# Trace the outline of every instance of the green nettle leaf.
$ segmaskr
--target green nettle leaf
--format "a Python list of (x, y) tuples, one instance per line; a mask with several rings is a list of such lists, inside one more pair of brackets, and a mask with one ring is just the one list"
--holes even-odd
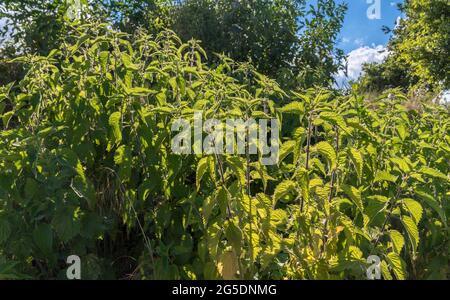
[(53, 232), (51, 226), (48, 224), (39, 224), (34, 230), (32, 234), (33, 235), (33, 239), (37, 247), (41, 250), (43, 254), (48, 255), (52, 252), (53, 242)]
[(405, 242), (403, 235), (399, 232), (395, 230), (391, 230), (389, 233), (390, 238), (393, 245), (393, 249), (395, 253), (400, 254), (401, 251), (404, 246)]
[(389, 182), (396, 183), (398, 176), (393, 175), (391, 174), (387, 171), (378, 171), (375, 176), (374, 182), (381, 182), (385, 181)]
[(114, 158), (114, 162), (120, 167), (119, 173), (119, 177), (124, 181), (128, 181), (131, 175), (132, 168), (131, 155), (131, 151), (128, 146), (122, 145), (116, 150)]
[(208, 157), (203, 157), (199, 162), (197, 166), (196, 176), (196, 180), (197, 192), (200, 188), (200, 183), (204, 175), (208, 170)]
[(401, 220), (404, 226), (407, 233), (412, 246), (413, 252), (414, 254), (418, 246), (420, 240), (419, 236), (419, 232), (417, 226), (415, 222), (411, 217), (407, 216), (402, 216)]
[(320, 142), (314, 146), (313, 149), (314, 152), (317, 152), (322, 155), (325, 156), (330, 163), (331, 167), (331, 169), (335, 169), (337, 164), (337, 158), (336, 153), (334, 149), (329, 142)]
[(330, 124), (340, 126), (338, 127), (342, 129), (346, 132), (349, 133), (350, 131), (345, 122), (343, 117), (335, 112), (325, 111), (327, 112), (324, 112), (320, 113), (320, 119), (330, 123)]
[(90, 208), (93, 208), (96, 200), (95, 188), (91, 181), (78, 175), (73, 178), (71, 183), (71, 187), (72, 189), (78, 197), (86, 199)]
[(139, 70), (139, 66), (133, 63), (131, 58), (128, 54), (124, 53), (122, 53), (121, 56), (122, 61), (124, 65), (127, 70), (137, 71)]
[(232, 246), (234, 251), (238, 254), (238, 257), (240, 254), (242, 249), (241, 244), (242, 246), (242, 231), (231, 221), (229, 221), (226, 227), (225, 234), (226, 237), (228, 241)]
[(7, 241), (11, 233), (11, 229), (10, 225), (8, 221), (4, 219), (0, 219), (0, 244), (1, 244)]
[(116, 151), (114, 157), (114, 161), (117, 165), (121, 165), (125, 160), (126, 152), (126, 147), (125, 145), (121, 145)]
[(121, 113), (119, 112), (115, 112), (111, 114), (109, 118), (109, 124), (112, 128), (115, 141), (116, 144), (120, 144), (122, 140), (122, 132), (120, 122), (121, 124)]
[(347, 185), (343, 185), (342, 188), (344, 191), (350, 198), (360, 211), (363, 212), (364, 209), (362, 200), (361, 191), (358, 189), (352, 186)]
[(228, 211), (229, 199), (227, 190), (223, 187), (221, 187), (217, 190), (216, 195), (216, 202), (218, 203), (222, 213), (226, 214)]
[(125, 92), (129, 95), (134, 96), (147, 96), (158, 93), (158, 92), (147, 88), (141, 87), (135, 87), (131, 88), (125, 88)]
[(270, 223), (275, 227), (276, 227), (284, 223), (288, 217), (286, 211), (285, 211), (281, 209), (276, 209), (271, 212), (270, 219)]
[(427, 175), (432, 177), (441, 179), (445, 180), (449, 180), (449, 179), (446, 175), (439, 171), (435, 169), (427, 167), (422, 167), (418, 172), (422, 174)]
[(285, 106), (279, 109), (283, 113), (302, 114), (304, 111), (304, 105), (301, 103), (296, 101), (292, 101), (294, 102), (291, 102)]
[(389, 267), (385, 260), (384, 259), (381, 263), (381, 271), (382, 275), (385, 280), (393, 280), (393, 278), (390, 271), (389, 272)]
[(290, 180), (286, 180), (277, 185), (277, 186), (275, 189), (274, 195), (273, 198), (274, 203), (275, 203), (282, 198), (288, 194), (292, 192), (296, 191), (296, 183)]
[(402, 202), (403, 206), (411, 215), (416, 224), (418, 224), (419, 223), (421, 219), (423, 214), (423, 210), (422, 205), (418, 202), (412, 199), (403, 199)]
[(293, 153), (296, 145), (296, 142), (291, 140), (283, 143), (280, 148), (279, 160), (278, 160), (280, 164), (289, 154)]
[(246, 181), (246, 177), (244, 165), (240, 157), (235, 156), (231, 156), (226, 158), (227, 163), (228, 163), (232, 170), (234, 174), (237, 178), (242, 187), (243, 186), (244, 186)]
[(411, 169), (408, 163), (405, 159), (397, 158), (391, 158), (390, 160), (395, 164), (396, 164), (401, 171), (405, 174), (407, 174), (411, 172)]
[(103, 70), (105, 71), (107, 68), (108, 59), (110, 54), (110, 52), (108, 51), (102, 51), (99, 56), (100, 62), (101, 65)]
[(389, 200), (387, 197), (379, 195), (375, 195), (367, 197), (367, 201), (368, 205), (365, 208), (365, 209), (364, 213), (369, 217), (371, 222), (377, 218), (381, 218), (383, 217), (383, 212), (386, 208)]
[(358, 176), (359, 180), (363, 179), (362, 178), (363, 166), (363, 157), (361, 153), (358, 149), (352, 148), (351, 148), (349, 152), (350, 152), (350, 157), (352, 161)]
[(387, 253), (387, 258), (389, 265), (392, 269), (394, 273), (396, 278), (399, 280), (405, 280), (407, 275), (406, 267), (405, 263), (397, 253), (389, 253), (388, 255)]
[(14, 114), (14, 112), (12, 111), (10, 111), (8, 112), (4, 114), (3, 114), (2, 118), (3, 124), (4, 127), (8, 127), (9, 123), (11, 119)]
[(406, 127), (402, 124), (401, 124), (397, 126), (397, 131), (401, 140), (403, 141), (405, 140), (407, 136), (407, 132)]
[(64, 209), (57, 213), (54, 218), (52, 222), (56, 232), (63, 242), (67, 242), (73, 238), (80, 233), (80, 225), (79, 221), (76, 217), (74, 211), (70, 209)]
[(447, 227), (447, 220), (445, 212), (441, 206), (440, 206), (439, 202), (434, 199), (434, 197), (429, 194), (425, 191), (424, 190), (416, 189), (415, 194), (421, 198), (426, 204), (436, 211), (441, 219), (442, 223), (446, 225)]

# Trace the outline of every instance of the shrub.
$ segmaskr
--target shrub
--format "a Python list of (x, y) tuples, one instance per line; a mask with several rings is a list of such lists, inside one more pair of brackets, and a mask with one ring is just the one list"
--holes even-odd
[[(144, 279), (357, 279), (366, 278), (367, 256), (379, 255), (384, 279), (427, 278), (446, 278), (448, 274), (448, 214), (450, 143), (448, 110), (438, 106), (423, 105), (420, 113), (402, 106), (405, 97), (400, 93), (382, 96), (375, 107), (369, 107), (359, 95), (340, 96), (327, 91), (283, 92), (276, 83), (246, 64), (238, 64), (223, 56), (217, 68), (209, 69), (203, 64), (204, 52), (195, 41), (183, 44), (172, 31), (165, 31), (154, 38), (141, 31), (133, 37), (110, 29), (103, 23), (78, 27), (77, 44), (64, 44), (46, 57), (26, 56), (14, 60), (26, 65), (28, 72), (21, 82), (0, 88), (0, 99), (3, 128), (0, 143), (0, 278), (65, 278), (65, 258), (74, 254), (81, 256), (83, 279), (130, 277)], [(274, 166), (264, 166), (259, 155), (177, 155), (171, 151), (172, 123), (179, 118), (192, 119), (195, 110), (203, 111), (204, 118), (278, 118), (288, 130), (283, 130), (279, 162)]]

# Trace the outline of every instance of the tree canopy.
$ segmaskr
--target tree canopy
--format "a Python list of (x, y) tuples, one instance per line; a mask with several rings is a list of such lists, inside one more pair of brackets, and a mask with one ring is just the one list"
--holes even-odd
[(396, 27), (392, 30), (393, 36), (388, 46), (390, 53), (385, 62), (380, 65), (369, 65), (365, 67), (366, 74), (361, 81), (365, 89), (381, 91), (386, 88), (393, 87), (400, 87), (405, 90), (422, 88), (431, 91), (438, 91), (450, 88), (450, 27), (448, 23), (450, 16), (450, 3), (446, 0), (407, 0), (399, 7), (405, 16)]
[(75, 4), (82, 8), (80, 16), (81, 20), (94, 19), (110, 22), (115, 28), (130, 33), (141, 27), (156, 34), (161, 27), (170, 27), (184, 40), (194, 39), (200, 40), (212, 63), (219, 61), (214, 53), (225, 54), (237, 61), (245, 62), (250, 61), (259, 71), (279, 80), (283, 86), (296, 87), (310, 87), (314, 85), (323, 85), (330, 86), (333, 82), (333, 75), (343, 67), (344, 53), (336, 47), (336, 39), (343, 22), (346, 7), (345, 3), (337, 5), (333, 0), (319, 0), (315, 6), (307, 5), (305, 0), (244, 0), (240, 1), (218, 0), (190, 0), (178, 1), (158, 0), (132, 1), (116, 0), (71, 1), (53, 0), (25, 1), (7, 0), (3, 3), (4, 10), (0, 15), (8, 19), (6, 25), (0, 29), (0, 35), (14, 45), (13, 52), (35, 53), (45, 55), (70, 35), (71, 22), (67, 14), (68, 9)]

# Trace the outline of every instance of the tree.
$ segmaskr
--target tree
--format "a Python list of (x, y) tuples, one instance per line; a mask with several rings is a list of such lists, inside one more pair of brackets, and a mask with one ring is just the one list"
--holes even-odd
[[(219, 60), (214, 53), (224, 53), (236, 61), (245, 62), (251, 61), (258, 71), (279, 80), (283, 87), (307, 88), (316, 85), (330, 86), (335, 73), (343, 66), (343, 52), (336, 48), (335, 41), (342, 24), (346, 8), (344, 4), (337, 5), (333, 0), (318, 0), (316, 4), (307, 7), (305, 0), (189, 0), (180, 1), (160, 0), (47, 0), (31, 1), (5, 0), (3, 6), (4, 10), (0, 16), (9, 19), (8, 23), (0, 31), (0, 35), (11, 44), (15, 45), (16, 52), (46, 55), (71, 35), (71, 20), (67, 13), (74, 6), (81, 9), (80, 22), (92, 19), (108, 22), (115, 28), (131, 34), (141, 27), (155, 33), (162, 27), (170, 27), (185, 40), (194, 39), (201, 40), (213, 64)], [(11, 53), (3, 57), (13, 56), (18, 53)]]
[[(163, 4), (168, 2), (168, 0), (54, 0), (4, 0), (1, 6), (0, 15), (6, 22), (4, 26), (0, 27), (0, 41), (4, 44), (11, 44), (15, 45), (16, 52), (46, 55), (51, 50), (58, 47), (61, 42), (67, 39), (73, 20), (72, 13), (83, 23), (89, 19), (100, 20), (111, 23), (114, 27), (126, 32), (131, 33), (141, 26), (152, 30), (162, 22)], [(154, 21), (159, 17), (158, 21)]]
[(326, 0), (319, 0), (316, 5), (310, 5), (308, 9), (304, 0), (201, 0), (185, 0), (173, 6), (172, 13), (174, 30), (185, 40), (193, 38), (200, 40), (210, 56), (214, 53), (223, 53), (238, 61), (252, 61), (259, 71), (263, 73), (278, 79), (284, 86), (299, 87), (309, 87), (315, 84), (322, 85), (329, 85), (332, 80), (332, 75), (342, 68), (343, 52), (335, 48), (335, 41), (342, 24), (346, 8), (344, 4), (337, 5), (334, 1)]
[(390, 87), (400, 87), (404, 89), (423, 89), (436, 92), (450, 88), (450, 27), (448, 23), (450, 16), (450, 3), (446, 0), (407, 0), (400, 8), (406, 17), (392, 30), (394, 34), (388, 46), (390, 54), (384, 63), (378, 66), (370, 65), (365, 67), (366, 75), (361, 79), (365, 90), (380, 90)]

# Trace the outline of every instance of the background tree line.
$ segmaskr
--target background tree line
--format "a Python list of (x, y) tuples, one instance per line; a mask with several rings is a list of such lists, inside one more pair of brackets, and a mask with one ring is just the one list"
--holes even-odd
[[(219, 62), (218, 54), (224, 54), (239, 62), (250, 61), (259, 71), (277, 80), (283, 88), (295, 88), (302, 89), (314, 86), (333, 87), (334, 75), (340, 70), (345, 70), (345, 54), (336, 44), (339, 32), (342, 26), (347, 6), (332, 0), (317, 0), (313, 5), (307, 0), (15, 0), (4, 0), (0, 6), (0, 17), (7, 21), (0, 29), (0, 84), (19, 80), (23, 75), (18, 65), (5, 63), (5, 61), (20, 54), (33, 54), (46, 55), (64, 41), (71, 40), (72, 22), (66, 13), (73, 4), (81, 6), (80, 23), (91, 19), (107, 21), (115, 28), (131, 34), (140, 28), (156, 34), (164, 28), (171, 28), (184, 40), (195, 39), (200, 41), (208, 56), (209, 65)], [(432, 97), (449, 87), (450, 27), (448, 23), (450, 16), (450, 3), (446, 0), (406, 0), (399, 7), (405, 17), (392, 29), (385, 26), (384, 31), (393, 35), (388, 46), (389, 55), (383, 64), (369, 64), (364, 67), (364, 75), (358, 80), (360, 91), (367, 93), (379, 93), (390, 88), (399, 88)]]
[(388, 46), (389, 54), (386, 60), (381, 64), (367, 64), (364, 69), (365, 74), (360, 80), (362, 90), (366, 92), (379, 92), (389, 88), (399, 87), (404, 91), (410, 91), (422, 94), (429, 94), (430, 98), (443, 90), (448, 90), (450, 86), (450, 2), (446, 0), (407, 0), (399, 7), (404, 16), (393, 30), (386, 27), (385, 32), (393, 34)]
[[(346, 5), (338, 4), (331, 0), (320, 0), (312, 7), (304, 0), (191, 0), (179, 1), (157, 0), (80, 0), (82, 10), (80, 20), (99, 19), (110, 23), (119, 30), (131, 33), (141, 27), (155, 34), (165, 27), (171, 28), (184, 40), (195, 39), (200, 40), (212, 63), (217, 62), (215, 53), (225, 54), (237, 61), (250, 61), (263, 73), (280, 80), (284, 86), (294, 87), (309, 87), (315, 85), (330, 86), (333, 82), (333, 74), (344, 66), (344, 52), (336, 47), (336, 39), (343, 22)], [(21, 53), (32, 53), (46, 55), (64, 40), (70, 39), (71, 23), (66, 13), (70, 6), (78, 1), (54, 0), (24, 1), (4, 0), (1, 15), (9, 20), (0, 30), (2, 41), (2, 58), (9, 58)], [(3, 64), (1, 82), (5, 83), (18, 78), (20, 72)]]

